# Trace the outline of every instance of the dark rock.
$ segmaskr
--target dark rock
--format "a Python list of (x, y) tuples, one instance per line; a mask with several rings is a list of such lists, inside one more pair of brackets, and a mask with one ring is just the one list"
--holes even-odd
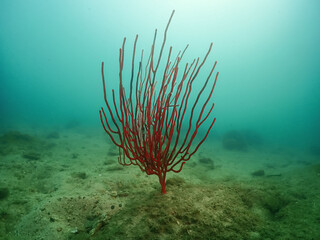
[(248, 146), (257, 146), (261, 145), (263, 141), (262, 140), (261, 136), (256, 132), (252, 130), (243, 130), (241, 131), (233, 130), (228, 132), (227, 132), (223, 135), (222, 139), (223, 147), (228, 150), (232, 150), (245, 151), (247, 150)]
[(120, 171), (124, 170), (124, 167), (122, 166), (111, 166), (107, 168), (106, 171)]
[(257, 177), (265, 176), (265, 171), (263, 170), (258, 170), (253, 172), (252, 171), (251, 175)]
[(229, 131), (224, 135), (222, 140), (223, 146), (225, 149), (230, 150), (246, 151), (248, 146), (246, 141), (244, 137), (240, 132), (236, 131)]
[(119, 156), (119, 152), (114, 150), (114, 148), (110, 149), (109, 148), (108, 155), (114, 157), (115, 156)]
[(77, 120), (71, 120), (67, 122), (65, 126), (66, 129), (73, 129), (79, 126), (80, 126), (80, 122)]
[(46, 137), (49, 139), (56, 139), (60, 138), (60, 134), (59, 133), (55, 131), (56, 132), (53, 132), (49, 133)]
[(286, 196), (282, 194), (278, 193), (278, 194), (271, 195), (265, 199), (264, 200), (263, 204), (264, 206), (270, 213), (273, 217), (281, 218), (283, 216), (280, 214), (280, 210), (287, 206), (290, 202), (291, 200)]
[(38, 160), (42, 157), (41, 156), (39, 153), (35, 152), (27, 152), (29, 153), (24, 153), (22, 156), (22, 157), (27, 159), (30, 160)]
[(261, 145), (263, 142), (261, 135), (256, 132), (252, 130), (245, 130), (241, 132), (245, 140), (248, 145)]
[(312, 145), (314, 146), (310, 146), (309, 151), (310, 149), (310, 153), (316, 156), (319, 156), (320, 154), (320, 146)]
[(7, 188), (0, 188), (0, 200), (2, 200), (8, 197), (9, 195), (9, 189)]
[(199, 158), (199, 163), (205, 166), (210, 169), (214, 169), (215, 167), (214, 168), (214, 163), (212, 159), (210, 158), (201, 158), (200, 160)]
[(177, 186), (182, 186), (185, 182), (185, 180), (183, 178), (179, 177), (172, 177), (174, 178), (170, 178), (166, 181), (166, 185), (168, 186), (170, 185)]
[(72, 177), (82, 179), (86, 179), (87, 177), (86, 173), (84, 172), (74, 172), (73, 174), (72, 172)]
[(27, 134), (23, 134), (17, 131), (9, 131), (0, 137), (0, 143), (11, 144), (29, 144), (35, 140), (34, 137), (31, 136)]

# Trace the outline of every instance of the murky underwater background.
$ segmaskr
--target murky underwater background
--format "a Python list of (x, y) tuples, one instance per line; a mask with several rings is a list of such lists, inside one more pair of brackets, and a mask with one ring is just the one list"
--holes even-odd
[[(319, 3), (315, 1), (230, 1), (142, 1), (38, 1), (2, 0), (0, 4), (0, 226), (0, 239), (172, 239), (320, 239), (320, 189), (320, 148), (319, 144), (320, 98), (320, 52)], [(214, 62), (218, 61), (219, 78), (214, 94), (215, 107), (213, 114), (217, 119), (207, 140), (179, 174), (170, 173), (167, 180), (168, 193), (162, 197), (157, 177), (140, 172), (136, 167), (123, 167), (117, 163), (117, 151), (102, 129), (98, 111), (104, 105), (101, 76), (101, 62), (104, 61), (108, 93), (118, 88), (119, 50), (126, 36), (124, 81), (129, 85), (133, 42), (138, 33), (137, 60), (143, 48), (148, 55), (152, 43), (154, 31), (157, 27), (156, 53), (160, 51), (164, 30), (173, 8), (175, 12), (169, 28), (162, 68), (170, 45), (175, 55), (190, 44), (182, 63), (190, 62), (197, 57), (203, 59), (212, 41), (213, 49), (196, 82), (195, 93), (200, 89)]]

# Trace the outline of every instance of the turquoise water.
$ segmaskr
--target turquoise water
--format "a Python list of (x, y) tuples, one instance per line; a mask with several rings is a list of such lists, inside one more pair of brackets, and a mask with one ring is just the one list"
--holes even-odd
[[(136, 72), (142, 48), (144, 51), (144, 64), (150, 51), (155, 28), (158, 32), (155, 50), (155, 58), (159, 53), (165, 28), (171, 13), (175, 10), (168, 32), (164, 53), (158, 76), (164, 68), (169, 46), (173, 47), (173, 56), (190, 44), (180, 66), (198, 57), (203, 59), (212, 41), (213, 48), (194, 85), (195, 91), (191, 97), (195, 99), (215, 60), (218, 64), (212, 78), (219, 72), (219, 78), (213, 95), (214, 109), (210, 119), (216, 116), (216, 121), (203, 149), (195, 158), (212, 168), (214, 164), (205, 160), (212, 157), (215, 165), (229, 166), (227, 159), (236, 164), (239, 159), (253, 159), (261, 157), (261, 165), (247, 161), (239, 172), (233, 173), (240, 179), (246, 174), (251, 177), (263, 168), (268, 176), (283, 176), (288, 172), (284, 179), (270, 183), (278, 187), (283, 194), (289, 194), (283, 183), (292, 181), (294, 191), (310, 180), (313, 184), (319, 181), (319, 165), (320, 77), (320, 26), (320, 2), (312, 0), (273, 1), (211, 1), (207, 0), (173, 1), (128, 1), (78, 1), (2, 0), (0, 4), (0, 131), (2, 138), (2, 176), (16, 176), (10, 170), (19, 160), (18, 156), (34, 161), (43, 157), (50, 162), (50, 157), (58, 155), (61, 159), (51, 165), (53, 169), (65, 164), (70, 164), (71, 170), (77, 172), (95, 165), (94, 161), (105, 157), (103, 141), (107, 141), (98, 116), (100, 107), (105, 107), (101, 76), (101, 64), (103, 60), (108, 94), (110, 98), (111, 89), (117, 89), (119, 81), (119, 51), (125, 36), (124, 84), (128, 90), (130, 80), (132, 52), (135, 36), (139, 35), (136, 57)], [(21, 222), (17, 212), (4, 214), (5, 206), (12, 207), (12, 198), (21, 195), (10, 188), (17, 184), (15, 179), (0, 177), (0, 215), (2, 222), (0, 229), (14, 239), (22, 239), (13, 234), (16, 224)], [(56, 175), (52, 174), (53, 178), (47, 180), (50, 187), (43, 192), (36, 188), (30, 191), (62, 197), (69, 196), (66, 190), (54, 195), (56, 182), (51, 186)], [(35, 148), (36, 154), (25, 153), (30, 136), (42, 139), (35, 141), (35, 145), (44, 139), (47, 143)], [(230, 168), (208, 174), (208, 178), (219, 176), (220, 180), (232, 173)], [(85, 156), (82, 167), (73, 167), (78, 164), (62, 157), (69, 155), (76, 160), (79, 154)], [(288, 234), (283, 239), (313, 239), (318, 233), (302, 236)], [(319, 223), (319, 208), (314, 208), (314, 218), (310, 218), (310, 225)], [(262, 233), (251, 229), (250, 239), (264, 239)], [(294, 171), (306, 173), (300, 183), (296, 185)], [(21, 215), (28, 216), (30, 209), (40, 206), (35, 203), (25, 208)], [(306, 199), (320, 199), (317, 195), (308, 195), (314, 190), (306, 189)], [(47, 169), (46, 165), (34, 163), (33, 167)], [(198, 178), (186, 170), (185, 178)], [(41, 153), (54, 146), (59, 148), (48, 153)], [(199, 130), (202, 137), (209, 124)], [(5, 223), (10, 215), (13, 223), (9, 226)], [(256, 189), (265, 182), (259, 182), (250, 188)], [(68, 143), (68, 150), (62, 148), (64, 141)], [(10, 186), (9, 201), (5, 189)], [(288, 162), (293, 161), (293, 167), (286, 168)], [(202, 97), (199, 106), (206, 101), (206, 97)], [(192, 234), (187, 230), (187, 236), (193, 239)], [(107, 153), (115, 159), (116, 153)], [(106, 220), (100, 218), (100, 223), (106, 224)], [(132, 175), (123, 177), (132, 180)], [(315, 172), (314, 178), (308, 179)]]
[(76, 119), (90, 125), (99, 125), (97, 111), (103, 104), (100, 74), (100, 63), (105, 60), (108, 79), (116, 82), (118, 75), (118, 53), (123, 37), (127, 36), (127, 53), (129, 58), (135, 35), (139, 34), (138, 48), (150, 49), (154, 29), (158, 28), (158, 51), (164, 29), (172, 9), (176, 10), (168, 34), (167, 46), (172, 45), (175, 51), (183, 49), (186, 44), (190, 44), (185, 60), (190, 61), (195, 57), (203, 57), (210, 43), (213, 42), (213, 53), (209, 60), (217, 60), (220, 76), (215, 95), (216, 131), (223, 131), (232, 128), (250, 128), (260, 132), (269, 140), (297, 146), (314, 144), (318, 140), (319, 122), (319, 49), (320, 30), (318, 26), (319, 18), (318, 12), (320, 5), (315, 1), (258, 1), (225, 2), (205, 1), (196, 2), (170, 1), (166, 2), (160, 1), (98, 1), (92, 2), (82, 1), (75, 3), (71, 1), (2, 1), (1, 6), (1, 118), (2, 126), (11, 124), (32, 123), (49, 125), (62, 124), (70, 119)]

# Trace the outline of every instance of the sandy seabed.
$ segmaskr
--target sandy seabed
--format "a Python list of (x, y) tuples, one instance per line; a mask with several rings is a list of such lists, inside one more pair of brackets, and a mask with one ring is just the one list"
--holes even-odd
[(161, 194), (157, 176), (148, 176), (140, 171), (138, 167), (124, 167), (118, 164), (118, 150), (107, 138), (102, 131), (72, 128), (52, 131), (30, 128), (3, 130), (0, 137), (0, 240), (23, 239), (41, 240), (78, 239), (246, 239), (293, 240), (291, 239), (315, 240), (320, 239), (320, 155), (311, 152), (268, 145), (250, 146), (245, 150), (232, 150), (224, 148), (221, 140), (207, 141), (192, 159), (187, 162), (180, 173), (169, 173), (167, 179), (167, 194)]

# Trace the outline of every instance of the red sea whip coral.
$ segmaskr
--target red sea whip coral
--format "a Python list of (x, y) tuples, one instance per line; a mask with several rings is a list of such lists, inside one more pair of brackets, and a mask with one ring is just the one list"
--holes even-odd
[[(188, 46), (171, 61), (172, 47), (170, 47), (164, 70), (160, 72), (159, 67), (161, 61), (166, 40), (167, 31), (174, 13), (173, 11), (166, 27), (161, 48), (157, 60), (154, 55), (157, 30), (155, 32), (152, 46), (146, 65), (143, 65), (143, 50), (142, 50), (137, 72), (135, 75), (135, 55), (138, 36), (136, 34), (133, 50), (132, 65), (129, 91), (126, 92), (123, 82), (124, 50), (126, 38), (124, 38), (122, 46), (119, 51), (119, 92), (112, 91), (112, 103), (107, 98), (107, 94), (104, 73), (104, 63), (102, 62), (101, 68), (105, 103), (107, 107), (107, 115), (103, 108), (99, 111), (101, 122), (105, 131), (109, 136), (114, 144), (119, 148), (119, 163), (124, 166), (135, 165), (148, 175), (157, 175), (162, 188), (162, 193), (166, 194), (166, 174), (171, 171), (177, 173), (181, 171), (184, 165), (199, 148), (207, 137), (215, 121), (210, 115), (215, 103), (210, 103), (219, 73), (216, 73), (214, 81), (209, 81), (217, 63), (215, 61), (201, 89), (197, 91), (197, 97), (192, 100), (191, 93), (193, 89), (193, 85), (212, 48), (212, 42), (203, 60), (195, 59), (190, 63), (180, 66), (181, 60)], [(204, 126), (205, 135), (193, 143), (200, 128), (205, 122), (209, 122)], [(200, 97), (204, 97), (203, 105), (198, 106)], [(189, 115), (186, 117), (187, 108)]]

